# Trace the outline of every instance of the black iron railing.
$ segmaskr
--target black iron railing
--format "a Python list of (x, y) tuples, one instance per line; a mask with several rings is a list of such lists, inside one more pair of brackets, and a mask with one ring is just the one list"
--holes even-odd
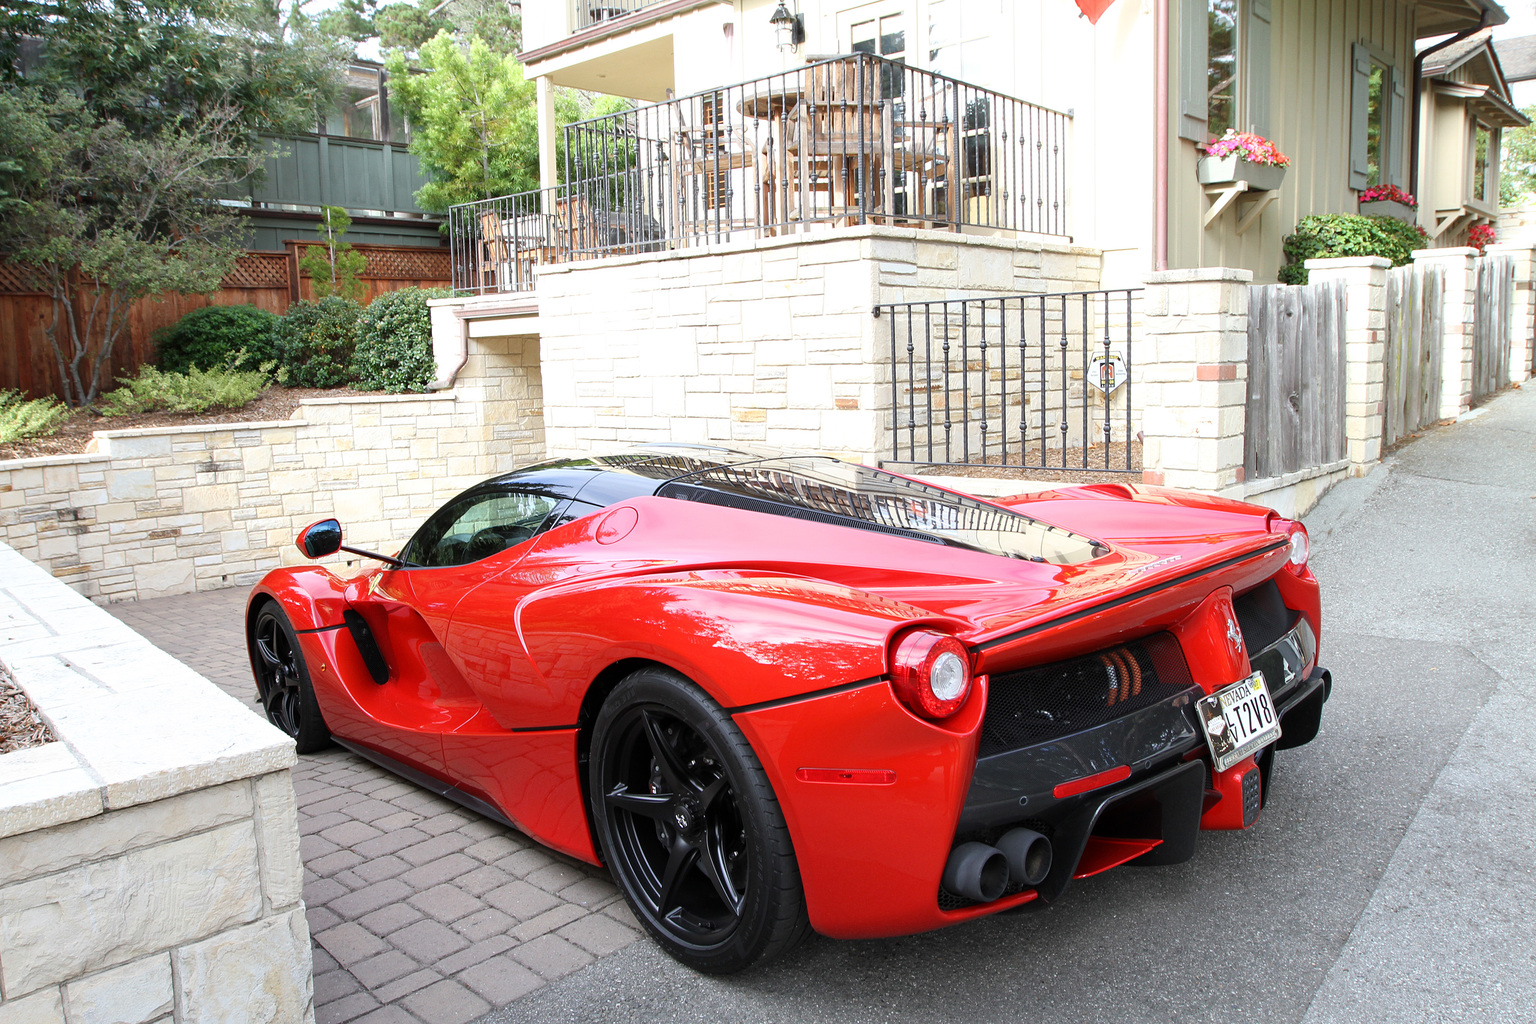
[(1141, 469), (1140, 442), (1135, 430), (1131, 380), (1133, 325), (1138, 314), (1139, 289), (1126, 289), (877, 305), (875, 315), (888, 325), (891, 346), (892, 462), (919, 465), (1007, 466), (1034, 469), (1136, 472)]
[(579, 31), (617, 19), (663, 2), (665, 0), (570, 0), (570, 22), (573, 32)]
[[(472, 290), (519, 290), (532, 278), (521, 271), (493, 272), (506, 251), (524, 253), (524, 225), (502, 228), (502, 217), (526, 218), (535, 210), (555, 227), (529, 264), (641, 252), (860, 224), (983, 229), (1065, 236), (1067, 115), (962, 82), (863, 53), (822, 60), (781, 74), (572, 124), (566, 128), (564, 187), (453, 208), (456, 287)], [(504, 233), (512, 240), (510, 251), (499, 243)]]

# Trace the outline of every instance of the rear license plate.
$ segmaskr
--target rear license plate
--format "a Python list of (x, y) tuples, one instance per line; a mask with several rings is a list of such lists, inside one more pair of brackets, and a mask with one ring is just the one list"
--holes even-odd
[(1256, 672), (1251, 676), (1200, 699), (1196, 705), (1216, 770), (1223, 771), (1280, 737), (1280, 725), (1262, 672)]

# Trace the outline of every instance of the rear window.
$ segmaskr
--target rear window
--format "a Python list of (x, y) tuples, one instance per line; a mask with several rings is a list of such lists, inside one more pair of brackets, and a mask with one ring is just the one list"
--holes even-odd
[(1069, 565), (1088, 560), (1107, 551), (1093, 540), (1017, 512), (867, 467), (823, 457), (796, 457), (708, 465), (676, 477), (656, 490), (658, 496), (701, 502), (867, 530), (980, 551), (1006, 557)]

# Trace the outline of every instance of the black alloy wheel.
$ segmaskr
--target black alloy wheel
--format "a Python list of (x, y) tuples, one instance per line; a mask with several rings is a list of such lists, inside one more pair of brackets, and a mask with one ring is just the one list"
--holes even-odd
[(319, 709), (296, 636), (285, 614), (275, 602), (267, 602), (259, 611), (252, 626), (249, 640), (250, 656), (260, 701), (270, 722), (295, 740), (298, 753), (307, 754), (325, 748), (330, 743), (330, 734)]
[(809, 929), (791, 838), (769, 782), (745, 738), (718, 705), (691, 683), (660, 669), (642, 669), (621, 683), (605, 704), (594, 727), (590, 781), (595, 821), (609, 866), (639, 919), (670, 954), (697, 970), (726, 974), (789, 950)]

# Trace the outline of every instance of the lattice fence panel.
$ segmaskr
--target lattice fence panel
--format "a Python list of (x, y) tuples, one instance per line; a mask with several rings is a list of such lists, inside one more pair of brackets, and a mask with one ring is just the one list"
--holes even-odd
[(273, 253), (251, 252), (239, 258), (234, 268), (221, 282), (225, 288), (287, 288), (289, 283), (288, 272), (288, 257), (286, 253)]
[[(367, 268), (359, 277), (380, 280), (435, 281), (449, 282), (451, 278), (450, 253), (446, 248), (405, 247), (358, 245), (354, 249), (367, 257)], [(305, 243), (300, 249), (322, 248), (319, 244)]]
[(40, 294), (46, 292), (33, 269), (22, 265), (0, 260), (0, 294)]

